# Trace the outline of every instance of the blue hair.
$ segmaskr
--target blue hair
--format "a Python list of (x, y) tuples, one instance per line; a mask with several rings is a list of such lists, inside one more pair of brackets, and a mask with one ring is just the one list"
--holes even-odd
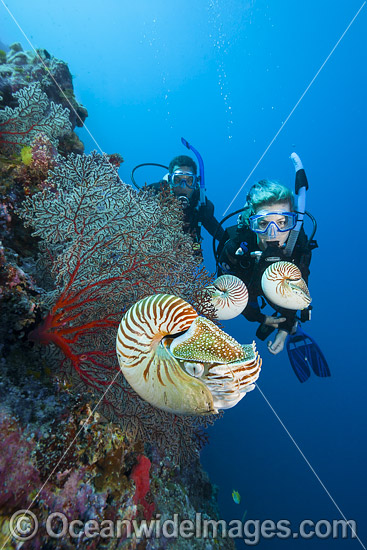
[(295, 203), (294, 195), (290, 189), (279, 182), (275, 180), (263, 179), (253, 185), (247, 195), (246, 199), (246, 203), (244, 207), (244, 211), (240, 214), (238, 222), (239, 228), (249, 224), (249, 218), (263, 208), (270, 205), (279, 204), (287, 202), (290, 206), (290, 210), (293, 211)]

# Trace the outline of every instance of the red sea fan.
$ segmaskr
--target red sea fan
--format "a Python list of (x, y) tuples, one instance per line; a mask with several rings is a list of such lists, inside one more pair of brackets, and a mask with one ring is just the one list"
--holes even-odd
[[(146, 192), (139, 194), (119, 180), (114, 169), (105, 158), (95, 153), (89, 156), (71, 155), (67, 160), (61, 161), (47, 179), (52, 187), (27, 199), (23, 204), (20, 214), (35, 230), (33, 234), (43, 240), (43, 257), (49, 264), (56, 288), (44, 297), (49, 310), (42, 325), (33, 332), (32, 338), (44, 344), (52, 343), (59, 347), (83, 380), (95, 387), (109, 383), (108, 379), (96, 378), (94, 371), (99, 368), (106, 372), (117, 369), (114, 348), (114, 332), (125, 310), (142, 297), (162, 292), (184, 295), (195, 292), (199, 270), (198, 261), (192, 256), (190, 238), (182, 233), (178, 207), (167, 201), (160, 201)], [(113, 366), (108, 359), (113, 357)]]
[[(141, 400), (123, 378), (118, 366), (115, 350), (115, 341), (117, 328), (124, 311), (141, 298), (158, 293), (174, 294), (194, 303), (200, 289), (211, 279), (193, 255), (191, 238), (182, 232), (182, 213), (179, 203), (169, 196), (155, 197), (147, 191), (139, 193), (122, 182), (106, 158), (94, 152), (89, 156), (70, 155), (66, 160), (61, 160), (48, 177), (50, 187), (26, 199), (20, 213), (26, 224), (33, 226), (35, 235), (41, 239), (42, 260), (53, 280), (54, 288), (42, 296), (39, 306), (48, 312), (43, 322), (30, 334), (33, 340), (43, 344), (53, 344), (63, 352), (62, 372), (80, 380), (95, 391), (109, 417), (130, 426), (130, 431), (140, 435), (153, 434), (152, 426), (156, 424), (157, 440), (165, 447), (171, 443), (177, 445), (185, 440), (182, 434), (188, 426), (196, 427), (196, 419), (187, 419), (185, 426), (175, 420), (175, 416), (155, 409)], [(175, 424), (175, 436), (169, 437), (170, 431), (163, 427), (168, 424)], [(194, 442), (193, 431), (189, 428), (189, 446)], [(135, 405), (139, 410), (130, 414)]]

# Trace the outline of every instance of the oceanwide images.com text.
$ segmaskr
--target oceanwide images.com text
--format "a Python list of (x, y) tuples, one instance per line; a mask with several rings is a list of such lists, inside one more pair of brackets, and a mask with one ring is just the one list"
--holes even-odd
[(231, 521), (206, 519), (199, 513), (195, 514), (195, 519), (179, 519), (178, 514), (174, 514), (173, 519), (163, 519), (159, 513), (150, 521), (127, 520), (105, 521), (89, 520), (84, 522), (79, 519), (69, 520), (62, 512), (53, 512), (40, 526), (38, 519), (34, 513), (28, 510), (20, 510), (11, 517), (9, 528), (11, 536), (19, 541), (25, 541), (34, 538), (41, 529), (52, 539), (73, 538), (81, 540), (99, 537), (103, 539), (118, 538), (126, 539), (131, 537), (136, 539), (164, 537), (168, 539), (189, 539), (193, 538), (200, 539), (223, 538), (242, 539), (247, 546), (257, 545), (261, 539), (270, 539), (275, 538), (284, 539), (309, 539), (316, 538), (320, 539), (357, 538), (357, 526), (355, 520), (329, 520), (323, 519), (316, 521), (305, 519), (293, 530), (290, 520), (282, 519), (276, 522), (270, 519), (262, 520), (249, 519), (243, 523), (236, 519)]

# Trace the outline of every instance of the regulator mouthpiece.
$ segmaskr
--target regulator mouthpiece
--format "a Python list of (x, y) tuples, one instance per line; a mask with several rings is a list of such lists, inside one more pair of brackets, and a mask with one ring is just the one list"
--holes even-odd
[(190, 202), (187, 196), (183, 195), (181, 195), (176, 198), (180, 201), (180, 202), (183, 209), (189, 208)]

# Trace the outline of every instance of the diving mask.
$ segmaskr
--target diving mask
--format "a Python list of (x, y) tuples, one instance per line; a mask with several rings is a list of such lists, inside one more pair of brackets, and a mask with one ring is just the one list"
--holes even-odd
[[(249, 218), (250, 225), (250, 229), (256, 233), (261, 234), (269, 233), (272, 237), (276, 231), (285, 232), (292, 230), (296, 226), (297, 220), (297, 213), (293, 212), (269, 211), (254, 215)], [(269, 219), (270, 216), (276, 216), (276, 219)]]
[(184, 187), (186, 186), (191, 189), (195, 188), (197, 184), (197, 176), (191, 172), (188, 172), (179, 170), (175, 170), (170, 176), (170, 182), (172, 187)]

